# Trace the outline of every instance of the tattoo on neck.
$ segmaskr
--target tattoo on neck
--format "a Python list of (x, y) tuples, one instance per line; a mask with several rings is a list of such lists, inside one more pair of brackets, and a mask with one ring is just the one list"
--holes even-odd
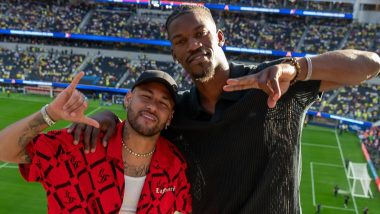
[(20, 159), (22, 163), (29, 163), (32, 161), (31, 160), (26, 150), (26, 147), (29, 142), (40, 133), (43, 129), (41, 126), (45, 125), (45, 122), (40, 114), (37, 114), (33, 119), (23, 131), (22, 135), (20, 136), (18, 140), (18, 144), (22, 149), (22, 150), (19, 155)]
[(148, 173), (149, 169), (149, 163), (148, 165), (144, 164), (137, 166), (128, 164), (126, 161), (123, 161), (124, 169), (124, 174), (133, 177), (140, 177), (144, 176)]

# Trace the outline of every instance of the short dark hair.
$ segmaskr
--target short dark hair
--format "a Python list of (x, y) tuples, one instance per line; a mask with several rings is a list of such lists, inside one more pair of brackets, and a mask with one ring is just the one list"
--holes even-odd
[(215, 23), (210, 10), (206, 7), (201, 5), (181, 5), (183, 6), (176, 7), (173, 11), (169, 16), (166, 21), (165, 26), (166, 31), (169, 35), (169, 26), (174, 20), (183, 15), (191, 13), (199, 12), (203, 15), (209, 18)]

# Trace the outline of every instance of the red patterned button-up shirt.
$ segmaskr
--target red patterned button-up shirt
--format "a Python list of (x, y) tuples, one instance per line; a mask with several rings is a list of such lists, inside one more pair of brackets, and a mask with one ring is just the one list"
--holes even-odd
[[(125, 185), (122, 157), (122, 147), (121, 138), (124, 122), (117, 125), (117, 133), (110, 139), (108, 147), (104, 148), (98, 140), (97, 148), (95, 153), (85, 154), (83, 145), (73, 146), (73, 136), (65, 130), (53, 131), (37, 136), (27, 147), (27, 151), (33, 161), (29, 164), (19, 164), (21, 175), (28, 181), (36, 181), (41, 183), (47, 192), (48, 208), (48, 213), (118, 213), (122, 204)], [(137, 213), (173, 213), (177, 211), (184, 213), (191, 213), (191, 202), (190, 187), (185, 172), (187, 168), (186, 162), (175, 146), (160, 136), (157, 143), (155, 152), (152, 157), (150, 168), (143, 187), (137, 209)]]

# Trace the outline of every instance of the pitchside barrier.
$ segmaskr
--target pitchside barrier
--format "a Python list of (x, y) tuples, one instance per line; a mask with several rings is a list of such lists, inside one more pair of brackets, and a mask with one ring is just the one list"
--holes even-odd
[[(373, 126), (372, 122), (361, 121), (340, 116), (316, 111), (308, 111), (306, 119), (309, 124), (313, 124), (335, 128), (339, 127), (341, 125), (345, 125), (348, 129), (352, 131), (364, 130)], [(65, 83), (51, 82), (34, 81), (13, 79), (0, 79), (0, 84), (4, 87), (13, 86), (25, 93), (31, 93), (45, 95), (53, 97), (69, 84)], [(99, 98), (103, 100), (106, 99), (117, 104), (122, 104), (124, 95), (129, 91), (129, 89), (121, 88), (113, 88), (100, 86), (86, 85), (79, 84), (77, 88), (91, 98)], [(380, 179), (377, 173), (366, 148), (362, 144), (362, 151), (368, 163), (372, 176), (376, 183), (379, 193), (380, 191)]]

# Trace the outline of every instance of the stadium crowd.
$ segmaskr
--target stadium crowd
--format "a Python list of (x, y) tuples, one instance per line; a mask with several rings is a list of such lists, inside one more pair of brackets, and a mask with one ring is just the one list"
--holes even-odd
[(380, 127), (378, 126), (367, 130), (359, 132), (359, 137), (361, 141), (366, 147), (372, 160), (372, 161), (377, 169), (378, 170), (380, 170)]
[[(319, 53), (344, 47), (351, 48), (356, 48), (380, 52), (380, 25), (351, 23), (351, 21), (334, 19), (334, 23), (329, 18), (323, 19), (306, 17), (286, 16), (251, 13), (215, 12), (214, 17), (219, 27), (225, 32), (227, 40), (226, 45), (240, 47), (314, 53)], [(77, 7), (65, 5), (59, 6), (48, 4), (39, 4), (27, 1), (21, 1), (17, 4), (4, 2), (0, 4), (0, 12), (5, 15), (0, 15), (0, 28), (24, 30), (35, 30), (49, 32), (81, 33), (108, 36), (153, 39), (166, 39), (163, 26), (168, 13), (158, 10), (151, 10), (153, 13), (138, 13), (138, 6), (125, 6), (111, 7), (90, 5)], [(261, 1), (233, 1), (230, 3), (248, 3), (255, 4), (261, 2)], [(266, 6), (279, 3), (284, 1), (268, 0)]]
[(285, 8), (311, 10), (319, 10), (337, 12), (341, 12), (352, 13), (353, 9), (353, 4), (336, 1), (329, 2), (325, 1), (308, 1), (286, 0), (229, 0), (225, 1), (219, 0), (208, 0), (204, 1), (196, 0), (197, 1), (191, 0), (185, 0), (183, 1), (202, 3), (207, 2), (205, 3), (224, 4), (234, 5), (251, 6), (270, 8)]
[(26, 30), (50, 32), (78, 32), (78, 27), (81, 22), (88, 11), (86, 7), (61, 6), (53, 4), (43, 4), (30, 1), (0, 1), (0, 28), (5, 29)]
[[(20, 79), (31, 80), (36, 80), (52, 82), (70, 82), (74, 74), (81, 66), (86, 74), (81, 83), (95, 85), (110, 87), (123, 87), (130, 88), (142, 70), (155, 69), (168, 71), (177, 80), (179, 88), (186, 89), (191, 85), (191, 81), (188, 76), (183, 74), (180, 66), (172, 62), (155, 61), (144, 57), (137, 59), (133, 59), (103, 56), (99, 54), (94, 56), (75, 54), (71, 51), (45, 50), (32, 46), (25, 49), (17, 48), (14, 50), (0, 47), (0, 78)], [(83, 62), (86, 57), (90, 58), (89, 62)]]
[(337, 115), (346, 116), (350, 118), (367, 121), (374, 122), (380, 120), (379, 110), (380, 106), (379, 97), (380, 85), (370, 84), (364, 84), (354, 87), (345, 87), (337, 90), (324, 93), (322, 100), (317, 102), (312, 106), (312, 110), (324, 112)]

